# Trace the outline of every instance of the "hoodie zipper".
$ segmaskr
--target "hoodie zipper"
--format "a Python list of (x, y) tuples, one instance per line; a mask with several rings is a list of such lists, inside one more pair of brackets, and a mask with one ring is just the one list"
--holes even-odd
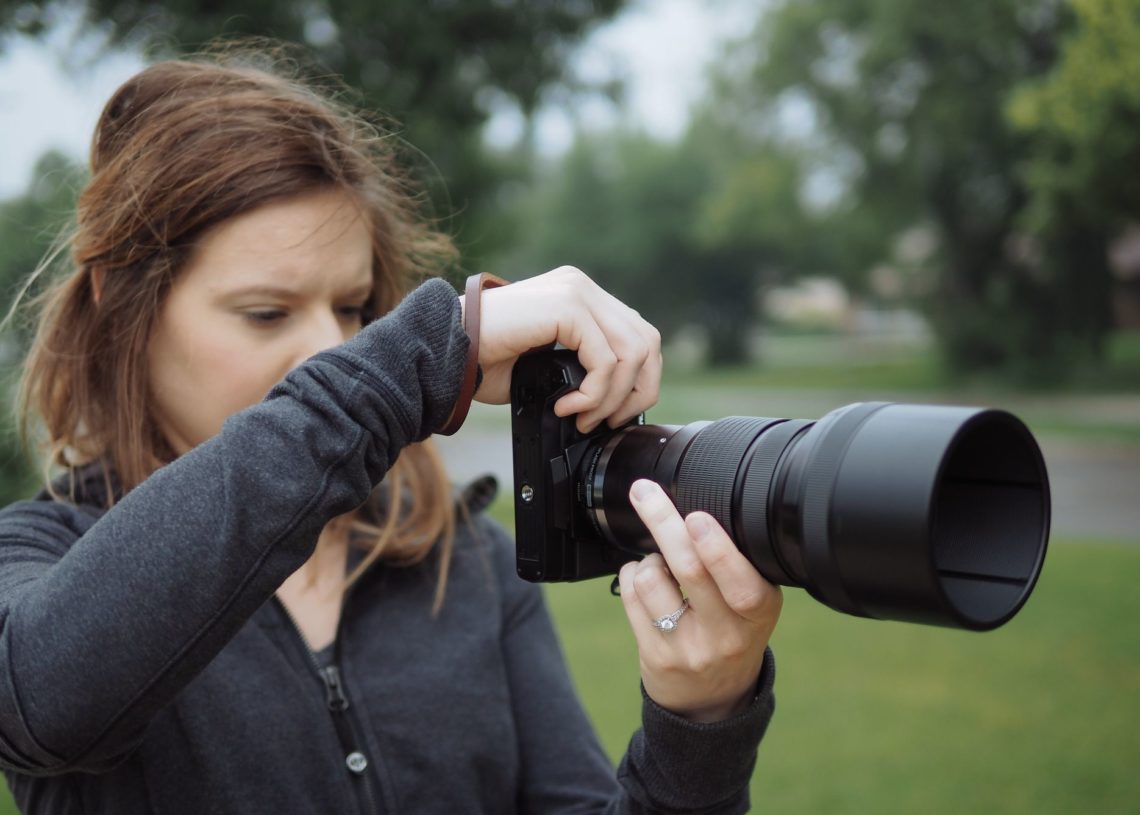
[(366, 773), (370, 763), (364, 753), (357, 746), (358, 740), (354, 733), (348, 711), (350, 705), (337, 664), (340, 638), (338, 629), (333, 647), (333, 664), (326, 666), (321, 665), (296, 621), (283, 602), (275, 595), (274, 600), (291, 625), (326, 691), (326, 704), (344, 754), (344, 763), (353, 780), (353, 786), (359, 796), (364, 799), (364, 812), (380, 814), (372, 788), (372, 782)]

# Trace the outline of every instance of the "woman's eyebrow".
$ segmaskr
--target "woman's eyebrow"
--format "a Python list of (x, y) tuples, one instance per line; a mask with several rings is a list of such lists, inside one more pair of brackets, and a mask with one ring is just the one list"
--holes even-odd
[(368, 281), (354, 287), (347, 292), (347, 296), (352, 297), (364, 297), (372, 294), (374, 287), (374, 283), (370, 278)]
[[(288, 287), (271, 284), (255, 284), (227, 290), (220, 292), (220, 296), (228, 299), (246, 296), (257, 296), (286, 298), (298, 296), (299, 291)], [(345, 292), (345, 296), (351, 298), (368, 296), (374, 288), (374, 283), (370, 280), (356, 286)]]
[(222, 291), (220, 295), (227, 298), (245, 296), (290, 297), (297, 295), (297, 290), (277, 285), (265, 284), (255, 284)]

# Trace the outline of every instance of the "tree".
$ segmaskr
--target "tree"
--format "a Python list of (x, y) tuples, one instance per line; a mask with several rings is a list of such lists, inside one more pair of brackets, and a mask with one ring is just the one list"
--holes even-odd
[(760, 289), (778, 281), (822, 243), (810, 240), (811, 228), (797, 201), (798, 166), (776, 150), (741, 152), (713, 129), (695, 125), (678, 143), (662, 142), (639, 133), (615, 132), (579, 137), (570, 152), (555, 166), (533, 196), (522, 203), (519, 248), (500, 262), (508, 268), (547, 268), (567, 262), (582, 267), (610, 291), (643, 314), (668, 340), (681, 327), (696, 325), (704, 330), (709, 342), (708, 362), (714, 366), (746, 362), (751, 334), (760, 322)]
[[(501, 179), (525, 173), (526, 164), (488, 157), (481, 144), (481, 130), (494, 104), (514, 104), (526, 117), (534, 113), (552, 87), (585, 88), (568, 69), (569, 54), (592, 26), (615, 15), (627, 0), (549, 0), (540, 3), (505, 0), (457, 0), (450, 2), (391, 0), (379, 4), (358, 0), (315, 0), (293, 3), (263, 2), (245, 3), (239, 8), (204, 0), (90, 0), (83, 6), (87, 29), (105, 35), (107, 47), (140, 47), (159, 57), (196, 50), (217, 37), (265, 36), (306, 45), (321, 62), (361, 92), (364, 105), (401, 121), (401, 133), (421, 154), (416, 170), (430, 188), (437, 212), (443, 219), (459, 217), (466, 228), (451, 227), (474, 262), (489, 249), (480, 242), (503, 233), (497, 225), (495, 195)], [(42, 36), (65, 3), (43, 0), (0, 0), (0, 29)]]
[(1030, 197), (1020, 220), (1026, 232), (1040, 236), (1041, 265), (1056, 293), (1049, 305), (1055, 321), (1094, 356), (1102, 352), (1103, 328), (1110, 323), (1110, 280), (1106, 250), (1110, 241), (1138, 218), (1140, 211), (1140, 139), (1137, 131), (1140, 115), (1140, 5), (1133, 0), (1072, 0), (1077, 26), (1064, 43), (1058, 64), (1047, 76), (1019, 88), (1009, 101), (1010, 120), (1033, 139), (1032, 149), (1019, 167)]
[[(1017, 127), (1039, 136), (1024, 166), (1034, 205), (1048, 209), (1062, 198), (1073, 199), (1092, 219), (1117, 220), (1123, 215), (1132, 220), (1140, 209), (1140, 186), (1134, 182), (1140, 169), (1140, 142), (1135, 129), (1140, 116), (1140, 24), (1140, 4), (1133, 0), (1070, 0), (1077, 20), (1073, 32), (1065, 39), (1057, 65), (1049, 74), (1018, 89), (1009, 103), (1011, 119)], [(1034, 211), (1034, 226), (1048, 222), (1047, 212)]]
[(508, 273), (571, 264), (581, 268), (617, 297), (642, 313), (666, 335), (691, 319), (701, 298), (702, 270), (692, 231), (695, 209), (707, 183), (707, 169), (682, 158), (677, 147), (660, 143), (642, 134), (612, 133), (596, 136), (580, 136), (571, 149), (518, 205), (520, 239), (513, 251), (498, 261)]
[(701, 279), (703, 298), (710, 306), (704, 323), (709, 333), (711, 362), (744, 362), (747, 340), (762, 320), (763, 302), (768, 290), (802, 274), (830, 267), (831, 242), (825, 220), (803, 206), (801, 191), (804, 184), (802, 158), (796, 151), (766, 138), (742, 138), (740, 133), (718, 126), (715, 113), (720, 100), (714, 95), (708, 107), (697, 110), (686, 138), (686, 153), (708, 169), (711, 179), (703, 196), (695, 205), (694, 239), (707, 268)]
[[(958, 369), (1026, 367), (1036, 374), (1050, 371), (1065, 352), (1080, 346), (1093, 355), (1107, 330), (1105, 236), (1097, 224), (1075, 218), (1075, 209), (1055, 206), (1052, 224), (1026, 217), (1041, 180), (1022, 163), (1042, 148), (1041, 133), (1010, 120), (1009, 102), (1025, 84), (1042, 81), (1058, 63), (1063, 36), (1074, 27), (1073, 9), (1057, 0), (1015, 0), (1003, 3), (924, 4), (865, 0), (798, 0), (778, 5), (765, 15), (747, 43), (753, 72), (734, 100), (738, 108), (773, 121), (792, 102), (813, 121), (816, 155), (833, 159), (832, 183), (840, 190), (832, 224), (837, 231), (861, 237), (860, 251), (833, 254), (850, 280), (865, 274), (868, 247), (885, 259), (898, 235), (917, 226), (933, 230), (939, 248), (930, 260), (936, 281), (926, 308), (950, 363)], [(1115, 117), (1110, 130), (1136, 145), (1135, 118)], [(1091, 302), (1078, 316), (1064, 317), (1076, 291)], [(1103, 64), (1105, 55), (1090, 55), (1093, 67)]]
[[(0, 318), (8, 313), (11, 302), (33, 270), (37, 268), (53, 241), (70, 221), (77, 192), (83, 181), (83, 172), (60, 153), (49, 152), (38, 161), (33, 175), (35, 179), (27, 192), (16, 198), (0, 203)], [(13, 318), (10, 330), (0, 334), (0, 396), (4, 411), (0, 427), (0, 505), (28, 495), (34, 482), (30, 466), (20, 451), (11, 422), (7, 421), (18, 363), (22, 359), (31, 335), (31, 327)]]
[[(58, 151), (49, 151), (38, 160), (33, 170), (33, 181), (22, 195), (0, 203), (0, 319), (6, 314), (14, 297), (43, 259), (55, 240), (71, 220), (78, 192), (85, 180), (84, 171)], [(29, 337), (30, 327), (13, 320), (14, 335), (3, 338), (16, 346), (0, 354), (0, 362), (7, 364), (23, 349)]]

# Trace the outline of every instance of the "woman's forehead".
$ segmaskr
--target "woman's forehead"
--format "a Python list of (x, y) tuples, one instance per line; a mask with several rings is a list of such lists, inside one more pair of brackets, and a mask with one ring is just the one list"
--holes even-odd
[(322, 191), (267, 204), (219, 224), (204, 235), (197, 244), (185, 272), (197, 278), (196, 282), (218, 290), (272, 285), (299, 288), (327, 283), (342, 286), (370, 285), (372, 272), (372, 239), (366, 218), (347, 194), (334, 191)]

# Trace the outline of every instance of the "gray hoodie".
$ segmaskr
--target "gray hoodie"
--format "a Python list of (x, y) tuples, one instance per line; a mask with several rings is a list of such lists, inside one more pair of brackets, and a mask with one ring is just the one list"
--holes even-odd
[[(756, 750), (772, 712), (773, 661), (768, 653), (750, 709), (728, 722), (694, 725), (643, 699), (643, 719), (615, 776), (575, 696), (540, 589), (515, 577), (510, 535), (481, 513), (458, 531), (443, 610), (430, 614), (439, 562), (434, 554), (411, 568), (375, 564), (346, 595), (330, 665), (322, 664), (309, 649), (274, 592), (311, 554), (327, 521), (362, 504), (407, 444), (429, 437), (445, 421), (457, 396), (468, 344), (455, 291), (443, 280), (429, 280), (346, 343), (317, 355), (290, 372), (262, 402), (230, 417), (219, 434), (161, 469), (106, 510), (101, 478), (82, 471), (69, 501), (40, 497), (0, 511), (0, 764), (24, 813), (191, 813), (744, 812)], [(477, 511), (487, 496), (460, 495)]]

